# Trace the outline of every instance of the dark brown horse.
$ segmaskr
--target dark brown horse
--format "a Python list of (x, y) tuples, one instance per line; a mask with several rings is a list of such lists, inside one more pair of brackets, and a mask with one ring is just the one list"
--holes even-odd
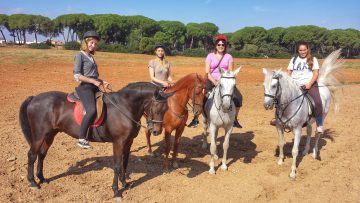
[[(177, 155), (181, 136), (184, 130), (188, 116), (188, 112), (187, 105), (190, 99), (192, 100), (192, 110), (194, 115), (199, 115), (202, 113), (203, 107), (205, 81), (201, 75), (195, 74), (190, 74), (180, 79), (175, 85), (167, 89), (165, 92), (176, 92), (173, 96), (168, 99), (168, 109), (164, 116), (164, 124), (163, 122), (165, 133), (165, 153), (164, 167), (165, 171), (168, 171), (169, 163), (169, 155), (171, 148), (170, 138), (172, 131), (176, 130), (172, 157), (173, 166), (176, 168), (178, 167), (176, 160)], [(147, 129), (146, 134), (148, 148), (148, 152), (152, 153), (150, 138), (151, 133)]]
[[(90, 129), (88, 140), (95, 142), (113, 142), (114, 171), (113, 188), (115, 197), (121, 198), (121, 193), (118, 188), (118, 180), (121, 181), (123, 188), (127, 187), (125, 176), (131, 146), (140, 129), (140, 119), (144, 112), (148, 115), (147, 120), (148, 126), (154, 134), (160, 134), (162, 130), (162, 124), (163, 116), (167, 108), (167, 99), (172, 93), (163, 93), (154, 85), (150, 83), (132, 83), (117, 92), (109, 93), (105, 93), (105, 109), (107, 114), (103, 124), (96, 129)], [(34, 178), (34, 163), (38, 156), (37, 176), (41, 183), (47, 182), (43, 174), (43, 162), (49, 148), (58, 132), (64, 132), (74, 138), (79, 138), (80, 127), (74, 120), (73, 114), (74, 104), (67, 101), (67, 93), (59, 92), (52, 91), (29, 97), (21, 104), (19, 116), (21, 127), (25, 137), (30, 146), (28, 153), (28, 179), (31, 188), (41, 188)]]

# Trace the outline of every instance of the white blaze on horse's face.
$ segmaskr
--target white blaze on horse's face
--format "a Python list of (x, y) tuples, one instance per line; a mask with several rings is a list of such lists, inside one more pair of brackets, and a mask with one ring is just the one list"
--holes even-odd
[(263, 68), (264, 78), (265, 78), (264, 81), (263, 85), (264, 87), (264, 106), (266, 110), (271, 109), (274, 107), (274, 100), (277, 95), (275, 95), (279, 92), (277, 92), (278, 86), (278, 79), (274, 79), (274, 74), (277, 74), (274, 71), (270, 72)]
[[(229, 112), (231, 109), (231, 103), (233, 96), (234, 89), (236, 84), (236, 79), (235, 81), (236, 76), (239, 72), (241, 68), (240, 66), (239, 68), (234, 71), (231, 71), (229, 70), (225, 72), (221, 71), (221, 75), (220, 80), (219, 87), (221, 98), (221, 105), (223, 112)], [(221, 67), (220, 70), (222, 70)]]

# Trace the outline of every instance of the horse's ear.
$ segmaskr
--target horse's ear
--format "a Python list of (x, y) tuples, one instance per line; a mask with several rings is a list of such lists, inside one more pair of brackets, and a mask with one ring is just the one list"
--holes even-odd
[(242, 67), (241, 65), (240, 67), (235, 70), (234, 73), (235, 76), (239, 73)]
[(266, 70), (268, 69), (262, 68), (263, 74), (266, 75), (267, 75), (268, 71)]

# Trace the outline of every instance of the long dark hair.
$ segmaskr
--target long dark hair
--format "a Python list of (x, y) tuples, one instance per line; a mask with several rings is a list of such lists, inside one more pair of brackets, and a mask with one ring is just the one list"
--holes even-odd
[(308, 52), (306, 56), (307, 60), (307, 64), (312, 71), (313, 65), (313, 56), (312, 56), (310, 47), (309, 43), (304, 41), (300, 41), (297, 46), (297, 51), (298, 51), (300, 46), (302, 45), (306, 46), (306, 47), (308, 50)]

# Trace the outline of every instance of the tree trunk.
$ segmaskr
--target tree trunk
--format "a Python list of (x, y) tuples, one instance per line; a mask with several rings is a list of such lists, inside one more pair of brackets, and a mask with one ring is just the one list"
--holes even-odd
[(69, 39), (70, 29), (69, 27), (68, 30), (66, 42), (68, 42)]
[(37, 33), (35, 31), (35, 37), (36, 45), (38, 43), (37, 38)]
[[(16, 34), (18, 39), (18, 45), (20, 45), (21, 41), (20, 39), (19, 30), (16, 30)], [(15, 41), (14, 42), (16, 45)]]
[(2, 30), (0, 30), (1, 33), (3, 38), (5, 41), (6, 44), (6, 39), (4, 35)]
[(23, 36), (24, 40), (23, 39), (24, 46), (26, 43), (26, 30), (24, 28), (23, 32)]
[(190, 49), (192, 49), (193, 45), (193, 41), (194, 41), (192, 36), (190, 44)]

